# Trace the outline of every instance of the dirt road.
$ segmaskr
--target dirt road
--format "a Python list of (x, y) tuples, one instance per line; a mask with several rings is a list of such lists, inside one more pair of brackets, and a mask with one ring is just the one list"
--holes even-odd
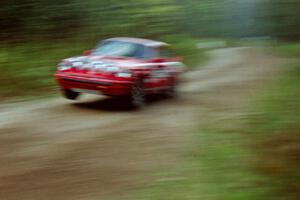
[(115, 197), (121, 200), (123, 195), (151, 179), (150, 172), (159, 168), (170, 167), (181, 161), (185, 147), (191, 143), (191, 137), (194, 129), (200, 120), (206, 117), (201, 115), (201, 110), (208, 108), (212, 109), (233, 110), (244, 105), (255, 94), (255, 90), (276, 74), (275, 67), (281, 60), (268, 55), (260, 48), (230, 48), (211, 51), (212, 62), (198, 70), (186, 73), (184, 77), (184, 82), (180, 88), (180, 96), (175, 99), (165, 99), (155, 100), (142, 111), (131, 111), (118, 100), (102, 97), (85, 96), (77, 102), (71, 102), (62, 98), (52, 98), (52, 99), (0, 105), (0, 199), (7, 200), (25, 200), (42, 199), (69, 200), (108, 199)]

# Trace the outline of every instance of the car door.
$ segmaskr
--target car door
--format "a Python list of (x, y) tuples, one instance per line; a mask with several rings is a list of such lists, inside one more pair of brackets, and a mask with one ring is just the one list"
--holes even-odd
[(167, 66), (165, 65), (166, 59), (161, 57), (160, 58), (159, 50), (158, 48), (150, 47), (145, 47), (145, 57), (147, 61), (147, 65), (149, 69), (149, 74), (145, 81), (146, 87), (151, 91), (155, 91), (163, 89), (166, 87), (166, 83), (167, 77), (168, 76), (167, 71), (166, 72)]
[(162, 47), (157, 48), (158, 56), (157, 54), (156, 63), (157, 61), (156, 70), (157, 72), (155, 73), (159, 76), (159, 80), (157, 84), (158, 84), (160, 88), (164, 89), (169, 87), (174, 81), (174, 76), (176, 73), (176, 65), (178, 65), (178, 60), (170, 50), (169, 47), (165, 46), (160, 46)]

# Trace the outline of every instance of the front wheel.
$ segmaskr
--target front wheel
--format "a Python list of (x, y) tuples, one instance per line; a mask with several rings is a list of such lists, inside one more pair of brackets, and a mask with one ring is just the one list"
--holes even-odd
[(144, 84), (142, 79), (139, 79), (135, 81), (131, 88), (130, 101), (131, 105), (135, 108), (138, 109), (144, 107), (146, 104), (146, 93), (144, 89)]
[(69, 89), (63, 89), (63, 93), (66, 98), (72, 100), (73, 100), (77, 99), (80, 93), (73, 91)]

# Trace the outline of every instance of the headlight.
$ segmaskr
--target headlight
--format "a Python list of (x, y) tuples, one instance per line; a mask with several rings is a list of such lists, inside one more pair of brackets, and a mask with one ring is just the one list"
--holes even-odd
[(57, 69), (59, 70), (57, 71), (62, 71), (67, 70), (71, 68), (71, 66), (69, 66), (64, 63), (61, 63), (59, 64)]
[(119, 77), (128, 78), (132, 77), (132, 73), (128, 72), (120, 72), (116, 73), (116, 76)]

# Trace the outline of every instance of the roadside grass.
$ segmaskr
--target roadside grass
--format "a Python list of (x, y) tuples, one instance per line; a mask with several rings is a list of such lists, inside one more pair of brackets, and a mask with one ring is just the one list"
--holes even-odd
[(52, 92), (55, 85), (53, 77), (53, 73), (55, 72), (56, 66), (60, 59), (73, 55), (79, 55), (84, 48), (82, 44), (78, 44), (48, 43), (40, 44), (30, 43), (32, 44), (27, 44), (15, 46), (1, 46), (0, 53), (0, 68), (1, 72), (0, 81), (0, 99), (8, 99), (12, 97), (16, 98), (17, 97), (46, 95)]
[(300, 58), (300, 43), (286, 43), (284, 44), (283, 44), (276, 46), (272, 49), (273, 51), (274, 52), (280, 55), (282, 55), (288, 57)]
[[(68, 57), (79, 55), (85, 50), (93, 48), (99, 41), (93, 40), (84, 41), (80, 40), (76, 41), (74, 40), (68, 40), (61, 42), (35, 42), (23, 44), (9, 45), (2, 44), (0, 47), (0, 68), (1, 72), (0, 79), (0, 99), (3, 100), (21, 98), (19, 99), (39, 97), (46, 95), (50, 95), (56, 91), (57, 87), (53, 78), (53, 73), (55, 72), (57, 63), (62, 59)], [(166, 41), (174, 45), (176, 53), (185, 57), (186, 65), (192, 68), (199, 63), (204, 62), (207, 58), (204, 51), (196, 48), (197, 39), (194, 39), (186, 36), (182, 37), (173, 36), (166, 39)]]
[(273, 188), (274, 192), (270, 195), (272, 199), (289, 200), (300, 199), (300, 113), (300, 92), (299, 88), (300, 84), (300, 44), (284, 44), (273, 48), (273, 51), (278, 54), (287, 57), (291, 59), (289, 63), (285, 66), (286, 74), (275, 83), (268, 91), (261, 94), (260, 104), (256, 105), (256, 109), (263, 112), (261, 117), (251, 120), (249, 125), (254, 128), (252, 132), (257, 141), (254, 146), (255, 150), (255, 156), (257, 160), (255, 168), (258, 173), (268, 178), (268, 182), (263, 185)]
[[(292, 63), (286, 65), (286, 71), (283, 75), (260, 91), (246, 110), (240, 113), (231, 115), (223, 115), (219, 112), (208, 109), (204, 119), (199, 122), (199, 126), (195, 133), (192, 147), (188, 147), (183, 157), (183, 161), (175, 166), (154, 173), (154, 180), (127, 199), (152, 200), (197, 200), (201, 199), (210, 200), (291, 200), (300, 199), (300, 101), (300, 94), (299, 90), (300, 80), (300, 60), (291, 59)], [(273, 51), (286, 56), (291, 54), (294, 58), (296, 50), (300, 45), (274, 47)]]
[[(282, 101), (289, 107), (285, 109), (276, 105), (272, 105), (274, 110), (274, 108), (279, 110), (269, 112), (264, 115), (262, 121), (269, 124), (269, 125), (264, 124), (258, 127), (256, 131), (257, 134), (262, 134), (257, 136), (258, 142), (254, 145), (257, 161), (254, 166), (257, 172), (269, 179), (263, 185), (273, 188), (274, 192), (271, 196), (275, 199), (300, 199), (300, 193), (299, 187), (300, 183), (300, 174), (299, 170), (300, 166), (300, 150), (299, 113), (299, 103), (295, 104), (285, 100)], [(253, 124), (259, 124), (256, 120)], [(293, 84), (291, 81), (287, 83)], [(270, 109), (271, 107), (266, 108)]]

